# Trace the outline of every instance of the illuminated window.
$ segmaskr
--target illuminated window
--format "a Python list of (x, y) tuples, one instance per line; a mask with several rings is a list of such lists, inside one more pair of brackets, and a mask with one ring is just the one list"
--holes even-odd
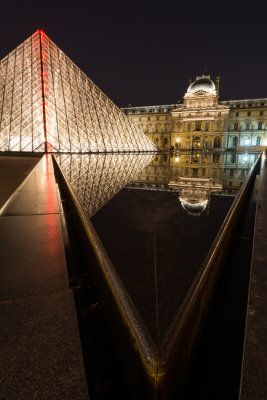
[(197, 131), (201, 131), (201, 123), (200, 122), (196, 122), (196, 125), (195, 130)]

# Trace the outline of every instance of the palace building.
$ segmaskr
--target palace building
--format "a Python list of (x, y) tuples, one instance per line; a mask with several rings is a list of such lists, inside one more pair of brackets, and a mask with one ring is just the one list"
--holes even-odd
[(219, 99), (219, 86), (220, 80), (218, 76), (214, 84), (209, 75), (197, 76), (194, 82), (190, 81), (182, 103), (163, 105), (136, 107), (128, 107), (122, 109), (135, 124), (144, 131), (149, 138), (162, 150), (198, 149), (203, 150), (215, 149), (222, 150), (228, 149), (260, 151), (267, 147), (267, 98), (221, 101)]

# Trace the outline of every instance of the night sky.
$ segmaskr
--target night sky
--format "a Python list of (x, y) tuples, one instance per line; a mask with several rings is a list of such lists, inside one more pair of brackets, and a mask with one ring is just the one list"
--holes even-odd
[(5, 0), (1, 2), (0, 49), (1, 59), (40, 27), (120, 108), (129, 104), (136, 106), (140, 105), (170, 104), (181, 101), (188, 86), (188, 80), (204, 73), (209, 74), (215, 80), (216, 75), (221, 75), (220, 100), (267, 97), (266, 2), (204, 2), (176, 1), (171, 2), (143, 1), (78, 1), (72, 0), (70, 5), (65, 2), (50, 1), (40, 2), (13, 2)]

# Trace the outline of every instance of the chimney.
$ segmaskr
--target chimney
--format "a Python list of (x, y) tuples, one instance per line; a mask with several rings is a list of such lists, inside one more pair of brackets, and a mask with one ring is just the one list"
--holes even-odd
[(216, 79), (216, 91), (218, 95), (219, 93), (219, 88), (220, 80), (220, 76), (217, 76)]

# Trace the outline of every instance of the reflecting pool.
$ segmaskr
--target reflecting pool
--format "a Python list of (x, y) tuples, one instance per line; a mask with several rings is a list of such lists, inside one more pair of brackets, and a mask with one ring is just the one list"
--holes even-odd
[(239, 154), (227, 152), (193, 152), (177, 153), (173, 155), (129, 154), (74, 155), (64, 154), (56, 156), (57, 161), (90, 219), (122, 281), (131, 297), (151, 336), (155, 340), (162, 341), (173, 319), (184, 300), (211, 246), (234, 199), (256, 159), (258, 155)]

